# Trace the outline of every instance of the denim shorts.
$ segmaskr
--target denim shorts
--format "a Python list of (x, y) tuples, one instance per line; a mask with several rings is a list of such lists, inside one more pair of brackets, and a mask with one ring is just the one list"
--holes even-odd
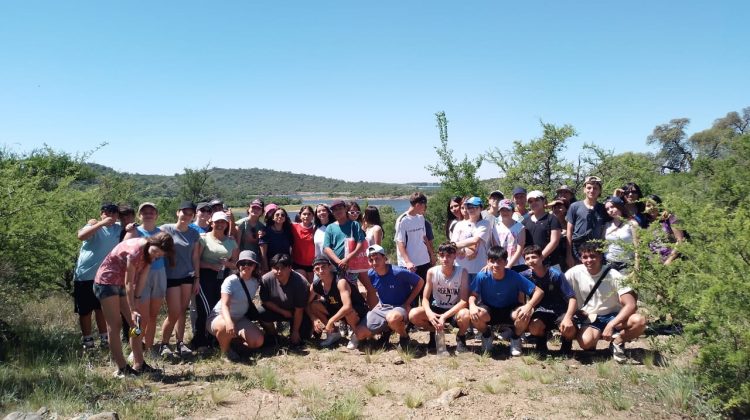
[[(606, 328), (607, 324), (613, 320), (617, 316), (619, 312), (615, 312), (604, 315), (598, 315), (595, 320), (591, 322), (587, 319), (580, 323), (578, 318), (575, 319), (576, 325), (579, 329), (586, 326), (589, 326), (598, 330), (602, 331)], [(620, 329), (615, 328), (616, 332)]]
[(106, 298), (113, 296), (126, 297), (126, 290), (124, 286), (101, 284), (95, 283), (93, 287), (94, 293), (95, 295), (100, 301)]

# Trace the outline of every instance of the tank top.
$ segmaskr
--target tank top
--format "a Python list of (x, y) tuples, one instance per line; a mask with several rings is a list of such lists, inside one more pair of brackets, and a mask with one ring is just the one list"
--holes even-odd
[[(318, 276), (313, 280), (312, 290), (323, 298), (323, 302), (329, 312), (329, 316), (333, 316), (343, 305), (341, 298), (340, 292), (337, 286), (339, 279), (334, 279), (334, 280), (328, 293), (325, 292), (323, 282)], [(357, 289), (350, 284), (350, 294), (353, 308), (363, 307), (367, 307), (365, 300)]]
[(455, 305), (460, 299), (459, 291), (461, 284), (461, 274), (464, 269), (454, 264), (452, 277), (446, 278), (440, 266), (429, 269), (433, 272), (432, 281), (432, 305), (439, 308), (445, 309), (449, 309)]

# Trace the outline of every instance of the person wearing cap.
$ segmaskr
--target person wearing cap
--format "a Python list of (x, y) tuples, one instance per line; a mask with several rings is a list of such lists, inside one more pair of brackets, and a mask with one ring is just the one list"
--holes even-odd
[[(312, 320), (314, 331), (318, 334), (326, 331), (326, 339), (319, 344), (323, 347), (328, 347), (339, 341), (343, 335), (336, 329), (336, 323), (340, 320), (344, 320), (354, 330), (361, 320), (365, 318), (368, 311), (367, 303), (357, 288), (353, 288), (345, 277), (337, 277), (337, 272), (326, 257), (321, 256), (314, 258), (313, 267), (316, 276), (310, 287), (308, 314)], [(346, 348), (353, 350), (358, 347), (358, 340), (353, 333)]]
[(377, 292), (378, 302), (367, 314), (365, 320), (358, 325), (354, 332), (358, 340), (368, 339), (374, 334), (382, 334), (384, 341), (388, 339), (391, 332), (395, 331), (400, 336), (399, 345), (404, 350), (408, 347), (410, 339), (406, 329), (412, 304), (418, 296), (424, 285), (424, 280), (411, 271), (405, 268), (387, 263), (387, 257), (384, 248), (379, 245), (370, 245), (367, 250), (367, 254), (371, 268), (368, 273), (371, 284)]
[[(579, 247), (580, 256), (582, 263), (568, 270), (565, 275), (575, 294), (578, 307), (574, 320), (577, 330), (576, 338), (579, 345), (583, 350), (594, 350), (600, 339), (609, 341), (614, 360), (619, 363), (627, 362), (624, 346), (626, 342), (637, 339), (646, 329), (646, 318), (637, 313), (637, 294), (633, 289), (622, 284), (624, 276), (616, 270), (603, 266), (600, 248), (601, 244), (596, 241), (587, 241)], [(593, 289), (601, 277), (601, 281), (598, 287)]]
[(492, 243), (502, 247), (507, 251), (508, 255), (507, 261), (508, 265), (506, 268), (519, 272), (527, 268), (523, 259), (523, 249), (525, 245), (526, 235), (526, 231), (524, 225), (513, 218), (513, 203), (509, 200), (505, 199), (500, 201), (499, 205), (500, 213), (500, 218), (494, 226), (492, 230)]
[(598, 240), (603, 241), (605, 232), (605, 224), (609, 221), (609, 217), (606, 212), (604, 205), (598, 201), (602, 190), (602, 181), (599, 177), (593, 176), (587, 176), (584, 182), (584, 199), (571, 204), (566, 215), (567, 227), (566, 238), (568, 242), (566, 261), (570, 268), (580, 262), (580, 256), (577, 248), (585, 242), (592, 240)]
[(631, 266), (638, 270), (638, 254), (632, 250), (637, 241), (638, 223), (628, 210), (625, 201), (616, 196), (611, 196), (605, 200), (605, 208), (611, 220), (605, 227), (605, 240), (607, 241), (608, 247), (605, 257), (606, 261), (615, 269), (624, 274), (629, 273)]
[(217, 198), (209, 202), (211, 208), (212, 214), (218, 212), (222, 212), (226, 215), (229, 225), (229, 235), (233, 237), (236, 230), (234, 215), (232, 209), (225, 204), (222, 200)]
[[(166, 298), (168, 313), (162, 325), (159, 353), (162, 358), (169, 359), (176, 357), (192, 357), (192, 351), (185, 345), (184, 340), (186, 313), (191, 297), (198, 291), (199, 280), (200, 255), (196, 245), (200, 238), (200, 234), (194, 229), (189, 228), (189, 224), (195, 215), (195, 204), (190, 201), (182, 201), (176, 213), (177, 223), (160, 225), (159, 229), (171, 235), (174, 241), (175, 259), (175, 265), (165, 267), (167, 281)], [(176, 325), (176, 343), (174, 353), (169, 346), (170, 340)]]
[(514, 208), (513, 219), (518, 222), (522, 222), (526, 218), (530, 216), (526, 207), (527, 203), (527, 190), (522, 187), (516, 187), (513, 191), (513, 198)]
[(274, 342), (279, 342), (275, 322), (289, 322), (290, 338), (291, 345), (300, 345), (311, 336), (312, 328), (312, 322), (306, 311), (309, 295), (309, 284), (302, 275), (292, 270), (291, 257), (287, 254), (277, 254), (270, 261), (271, 271), (262, 276), (260, 283), (260, 289), (259, 294), (262, 305), (259, 309), (259, 320), (266, 336)]
[(542, 258), (547, 266), (555, 265), (559, 264), (560, 260), (557, 250), (562, 234), (562, 228), (558, 219), (553, 215), (546, 211), (546, 197), (541, 191), (535, 190), (527, 194), (527, 200), (531, 215), (522, 222), (527, 232), (526, 237), (525, 246), (536, 245), (542, 249)]
[[(235, 230), (233, 235), (239, 247), (240, 251), (250, 250), (256, 253), (256, 255), (260, 255), (260, 246), (259, 244), (261, 232), (265, 230), (265, 226), (260, 219), (263, 214), (263, 202), (259, 199), (255, 199), (248, 204), (247, 217), (241, 219), (237, 221)], [(267, 272), (267, 266), (261, 262), (261, 272)]]
[(490, 223), (490, 226), (494, 226), (499, 215), (499, 202), (504, 199), (504, 195), (500, 190), (496, 190), (491, 192), (488, 198), (488, 208), (482, 211), (482, 218), (486, 220)]
[(425, 222), (424, 214), (427, 208), (427, 198), (422, 192), (415, 192), (410, 197), (410, 207), (396, 219), (395, 226), (395, 239), (396, 244), (398, 265), (404, 267), (408, 270), (417, 273), (423, 280), (426, 276), (427, 271), (431, 266), (431, 253), (427, 245), (426, 220)]
[[(146, 283), (140, 294), (135, 298), (138, 303), (138, 309), (142, 317), (142, 326), (145, 349), (150, 350), (152, 355), (157, 355), (158, 351), (154, 346), (157, 318), (166, 295), (167, 281), (164, 258), (157, 258), (151, 264)], [(141, 224), (126, 234), (124, 239), (139, 238), (147, 238), (162, 232), (157, 226), (158, 210), (155, 204), (151, 202), (144, 202), (138, 206), (138, 214)]]
[(93, 293), (94, 278), (99, 267), (106, 256), (118, 243), (122, 229), (121, 225), (117, 224), (119, 213), (118, 207), (110, 203), (105, 203), (100, 207), (100, 220), (92, 219), (78, 231), (77, 238), (82, 241), (74, 273), (74, 311), (78, 314), (82, 337), (82, 344), (85, 349), (93, 349), (95, 344), (92, 333), (91, 314), (94, 311), (99, 337), (100, 347), (108, 347), (106, 325), (99, 301)]
[(459, 328), (456, 337), (457, 348), (456, 353), (467, 352), (466, 341), (466, 333), (470, 325), (468, 306), (468, 298), (470, 291), (470, 287), (466, 270), (456, 265), (456, 245), (450, 242), (445, 242), (438, 247), (439, 265), (428, 269), (421, 306), (412, 309), (409, 314), (409, 320), (416, 326), (430, 331), (430, 340), (428, 347), (435, 348), (435, 330), (442, 330), (448, 322)]
[(258, 310), (253, 302), (253, 298), (259, 289), (259, 258), (255, 252), (248, 250), (240, 252), (236, 264), (239, 274), (233, 274), (223, 280), (220, 290), (220, 301), (216, 303), (206, 321), (206, 328), (217, 340), (224, 360), (232, 362), (241, 361), (241, 357), (230, 345), (235, 342), (250, 350), (260, 348), (264, 342), (264, 336), (259, 327), (252, 322), (258, 318)]
[(210, 219), (211, 221), (212, 212), (210, 204), (206, 202), (199, 202), (196, 206), (196, 213), (194, 222), (189, 225), (189, 227), (196, 230), (200, 234), (204, 234), (211, 230)]
[(569, 202), (567, 203), (572, 203), (576, 201), (575, 192), (572, 188), (565, 184), (561, 186), (556, 190), (556, 197), (560, 197), (564, 198)]
[(196, 300), (196, 306), (197, 314), (194, 333), (191, 346), (194, 350), (211, 345), (206, 329), (206, 321), (212, 310), (220, 299), (221, 285), (229, 269), (234, 269), (239, 253), (236, 242), (229, 234), (229, 220), (224, 212), (215, 212), (211, 217), (211, 230), (200, 238), (196, 246), (200, 255), (199, 290)]
[[(511, 356), (520, 356), (522, 352), (520, 336), (525, 332), (535, 308), (542, 299), (544, 292), (532, 282), (514, 271), (506, 269), (508, 265), (508, 255), (506, 250), (499, 246), (492, 246), (487, 252), (488, 270), (480, 272), (471, 284), (471, 294), (469, 298), (469, 310), (472, 326), (482, 333), (482, 351), (490, 353), (493, 346), (492, 325), (513, 325), (511, 340), (510, 351)], [(525, 304), (519, 304), (519, 295), (526, 295), (528, 298)]]
[(479, 197), (471, 197), (463, 201), (463, 205), (468, 213), (468, 219), (459, 221), (456, 225), (450, 239), (456, 244), (457, 250), (457, 256), (456, 263), (461, 267), (467, 270), (470, 283), (478, 272), (483, 269), (486, 264), (486, 255), (487, 249), (492, 239), (492, 227), (487, 220), (482, 219), (481, 212), (483, 203)]
[[(365, 234), (362, 230), (359, 223), (348, 218), (346, 207), (346, 203), (342, 200), (334, 200), (331, 204), (330, 208), (333, 214), (335, 220), (326, 227), (323, 245), (325, 255), (350, 282), (355, 287), (358, 278), (368, 292), (366, 297), (369, 307), (373, 307), (377, 302), (377, 298), (376, 293), (370, 281), (369, 277), (365, 276), (360, 277), (358, 273), (349, 271), (349, 260), (354, 256), (361, 252), (364, 246)], [(352, 241), (356, 244), (352, 250), (347, 253), (347, 241)]]

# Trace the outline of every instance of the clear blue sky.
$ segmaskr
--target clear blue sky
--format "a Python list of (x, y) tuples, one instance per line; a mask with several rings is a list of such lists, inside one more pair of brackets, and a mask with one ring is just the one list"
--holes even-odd
[[(539, 119), (556, 124), (572, 124), (581, 134), (570, 143), (569, 155), (575, 155), (585, 141), (619, 151), (648, 151), (645, 140), (655, 126), (681, 116), (692, 119), (691, 130), (707, 129), (714, 119), (750, 105), (750, 57), (748, 53), (750, 1), (541, 2), (417, 1), (228, 2), (185, 1), (163, 2), (3, 1), (0, 6), (0, 145), (23, 152), (45, 144), (71, 153), (84, 152), (108, 141), (90, 160), (122, 171), (168, 175), (204, 165), (232, 168), (259, 167), (352, 180), (399, 182), (433, 180), (424, 166), (437, 161), (433, 148), (440, 142), (433, 113), (444, 109), (449, 119), (449, 141), (458, 156), (475, 156), (493, 147), (509, 148), (512, 141), (540, 136)], [(481, 177), (497, 176), (497, 168), (485, 163)]]

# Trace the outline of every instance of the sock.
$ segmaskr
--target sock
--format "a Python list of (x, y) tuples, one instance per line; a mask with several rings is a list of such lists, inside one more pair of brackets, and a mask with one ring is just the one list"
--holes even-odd
[(456, 337), (458, 341), (459, 341), (465, 344), (466, 340), (466, 335), (457, 335)]
[(492, 333), (491, 328), (488, 327), (482, 334), (483, 337), (491, 337)]

